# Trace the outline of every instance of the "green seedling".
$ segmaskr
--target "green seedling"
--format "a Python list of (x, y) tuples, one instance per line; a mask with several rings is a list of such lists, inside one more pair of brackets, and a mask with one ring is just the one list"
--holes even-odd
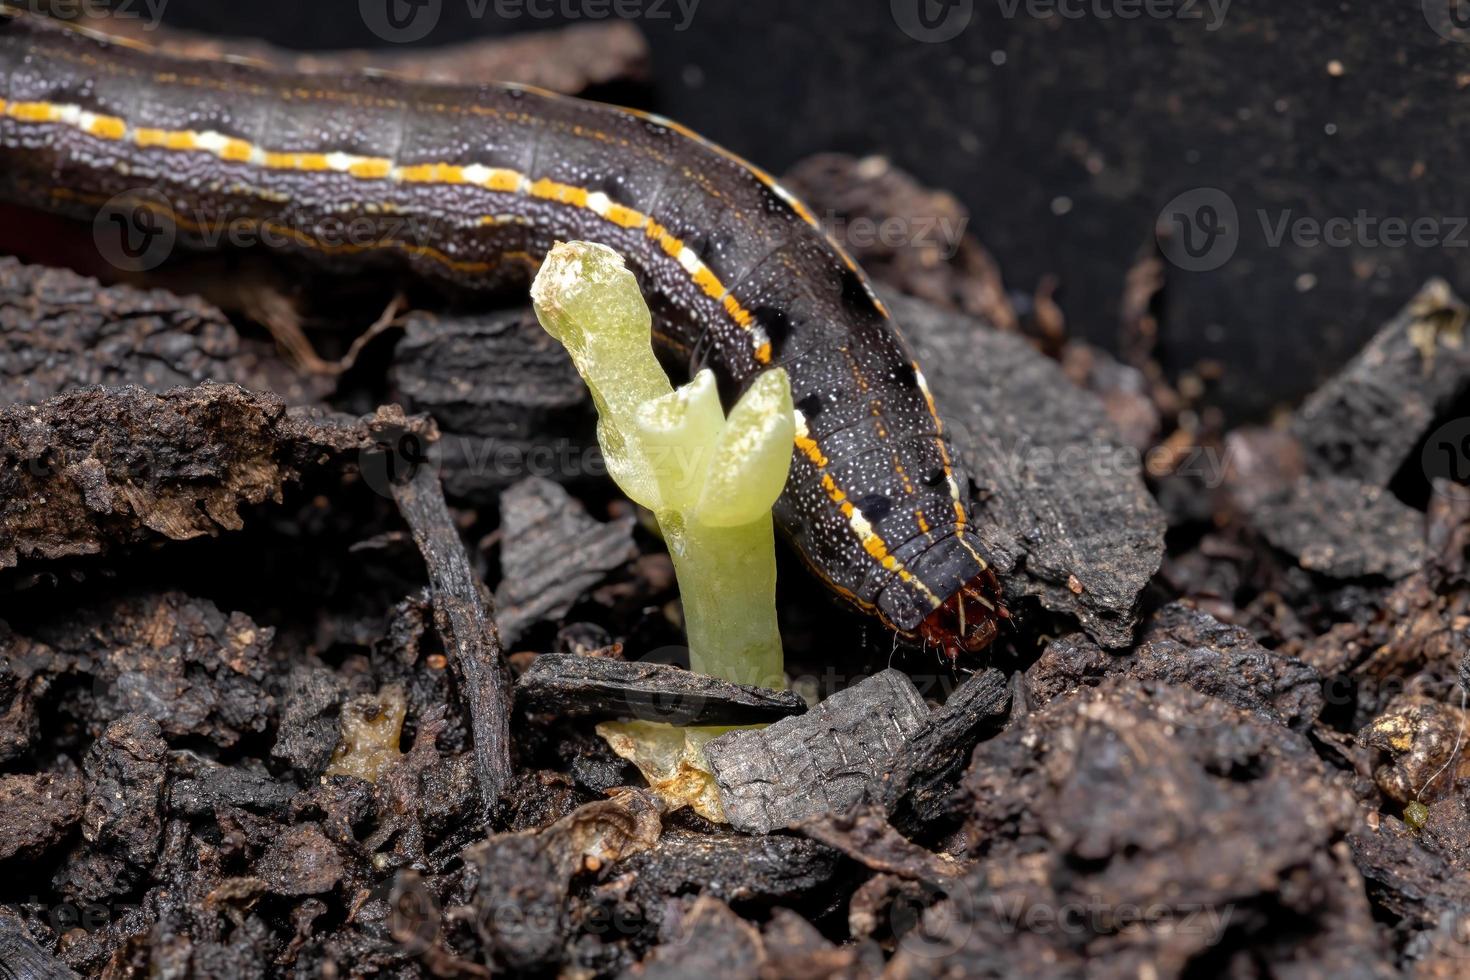
[[(702, 371), (676, 391), (652, 351), (652, 319), (635, 278), (615, 251), (595, 243), (557, 244), (544, 263), (531, 290), (540, 324), (567, 348), (599, 411), (598, 438), (610, 474), (630, 498), (653, 513), (673, 560), (684, 610), (691, 670), (739, 683), (784, 689), (783, 653), (775, 615), (775, 564), (772, 507), (787, 480), (795, 431), (789, 380), (783, 369), (770, 370), (757, 378), (726, 417), (712, 372)], [(724, 821), (717, 789), (704, 757), (703, 745), (727, 728), (679, 728), (655, 722), (602, 723), (596, 728), (618, 754), (633, 761), (670, 808), (688, 805), (707, 818)]]
[(599, 411), (598, 437), (610, 474), (629, 497), (653, 513), (673, 559), (681, 595), (692, 670), (739, 683), (784, 688), (783, 655), (775, 614), (775, 556), (771, 509), (787, 480), (794, 437), (794, 417), (789, 382), (783, 369), (770, 370), (756, 379), (726, 418), (712, 373), (706, 370), (675, 391), (652, 351), (652, 319), (634, 277), (615, 251), (600, 245), (578, 242), (555, 246), (531, 289), (541, 325), (567, 348)]

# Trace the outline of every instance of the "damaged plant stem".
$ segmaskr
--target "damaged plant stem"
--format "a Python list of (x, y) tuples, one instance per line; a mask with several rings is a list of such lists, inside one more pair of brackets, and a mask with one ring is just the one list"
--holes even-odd
[(787, 480), (794, 436), (794, 416), (789, 382), (783, 369), (762, 373), (725, 417), (712, 371), (703, 370), (676, 391), (653, 353), (651, 315), (635, 279), (615, 250), (596, 244), (575, 241), (554, 247), (531, 288), (537, 316), (543, 327), (567, 348), (599, 411), (598, 439), (610, 473), (629, 498), (653, 512), (674, 561), (683, 607), (692, 670), (741, 684), (784, 689), (783, 654), (776, 618), (774, 536), (771, 509)]
[[(598, 438), (610, 475), (631, 499), (652, 511), (674, 562), (683, 607), (691, 670), (741, 684), (781, 689), (785, 687), (783, 651), (776, 619), (774, 535), (771, 509), (787, 480), (795, 431), (792, 399), (787, 374), (778, 368), (759, 376), (725, 417), (712, 371), (703, 370), (676, 391), (652, 352), (652, 318), (635, 278), (615, 251), (599, 244), (575, 242), (554, 247), (533, 283), (532, 296), (541, 325), (566, 347), (593, 397), (599, 413)], [(726, 822), (717, 786), (705, 756), (705, 743), (727, 731), (726, 727), (677, 727), (654, 720), (599, 723), (597, 730), (617, 754), (634, 762), (669, 809), (688, 806), (707, 819)]]

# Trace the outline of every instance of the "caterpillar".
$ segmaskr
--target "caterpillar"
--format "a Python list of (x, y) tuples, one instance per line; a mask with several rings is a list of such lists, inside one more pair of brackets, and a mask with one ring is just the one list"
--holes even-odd
[(954, 455), (932, 393), (887, 310), (853, 260), (825, 235), (815, 215), (763, 171), (668, 119), (508, 84), (457, 86), (411, 82), (376, 73), (331, 77), (283, 74), (241, 61), (199, 62), (172, 57), (0, 6), (0, 198), (89, 220), (110, 202), (129, 199), (194, 244), (210, 241), (210, 229), (247, 226), (285, 250), (364, 265), (384, 257), (424, 276), (477, 288), (523, 287), (555, 241), (587, 238), (618, 250), (638, 275), (654, 313), (658, 340), (695, 368), (710, 367), (728, 393), (738, 393), (765, 369), (780, 365), (789, 373), (797, 420), (791, 475), (774, 511), (777, 523), (803, 560), (834, 592), (901, 634), (937, 643), (951, 657), (986, 646), (1005, 614), (999, 585), (968, 515), (968, 477)]

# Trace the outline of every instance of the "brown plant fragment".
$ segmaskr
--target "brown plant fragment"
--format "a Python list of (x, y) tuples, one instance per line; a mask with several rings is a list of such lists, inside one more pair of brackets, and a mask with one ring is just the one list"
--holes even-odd
[(1303, 445), (1309, 471), (1316, 475), (1355, 479), (1376, 487), (1386, 487), (1438, 415), (1448, 409), (1465, 389), (1470, 373), (1470, 343), (1464, 334), (1470, 310), (1441, 278), (1429, 281), (1353, 360), (1298, 408), (1290, 428)]
[(376, 416), (360, 420), (303, 409), (287, 409), (279, 398), (229, 385), (209, 383), (156, 395), (138, 387), (90, 388), (61, 394), (38, 405), (0, 408), (0, 513), (0, 568), (12, 567), (20, 561), (99, 553), (119, 545), (164, 539), (181, 540), (243, 528), (239, 506), (281, 500), (282, 489), (308, 468), (342, 462), (379, 449), (378, 431), (409, 431), (431, 441), (432, 423), (406, 419), (398, 408), (380, 410)]

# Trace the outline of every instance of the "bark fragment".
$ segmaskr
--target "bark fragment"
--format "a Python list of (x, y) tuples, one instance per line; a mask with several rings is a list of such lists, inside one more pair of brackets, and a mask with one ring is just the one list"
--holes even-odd
[(993, 668), (971, 675), (931, 714), (892, 758), (883, 776), (876, 796), (896, 827), (911, 833), (935, 821), (947, 812), (955, 778), (968, 761), (976, 742), (1000, 729), (1011, 703), (1011, 688), (1003, 672)]
[(1288, 493), (1270, 499), (1256, 509), (1251, 520), (1271, 544), (1295, 558), (1304, 569), (1333, 578), (1348, 579), (1375, 575), (1397, 580), (1420, 568), (1427, 557), (1424, 516), (1401, 503), (1385, 490), (1350, 478), (1325, 477), (1300, 479)]
[(61, 394), (35, 406), (13, 406), (0, 409), (0, 531), (0, 569), (21, 561), (100, 553), (116, 546), (163, 539), (182, 540), (243, 528), (240, 506), (280, 500), (283, 488), (308, 469), (378, 451), (380, 429), (408, 430), (430, 440), (433, 426), (389, 408), (362, 420), (305, 409), (288, 410), (279, 398), (229, 385), (209, 383), (156, 395), (137, 387), (89, 388)]
[(472, 730), (482, 803), (488, 813), (497, 806), (503, 786), (511, 773), (509, 719), (511, 698), (507, 666), (504, 660), (488, 591), (475, 573), (445, 501), (437, 474), (429, 466), (419, 466), (408, 481), (392, 483), (392, 493), (424, 560), (432, 590), (435, 625), (446, 650)]
[(51, 956), (32, 939), (19, 919), (7, 911), (0, 911), (0, 974), (24, 980), (79, 980), (79, 975)]
[(544, 478), (532, 477), (518, 483), (502, 494), (501, 507), (505, 538), (502, 547), (502, 581), (496, 597), (502, 634), (507, 643), (514, 643), (533, 623), (563, 617), (575, 602), (610, 572), (635, 559), (639, 553), (632, 540), (634, 519), (628, 516), (605, 524), (594, 520), (562, 487)]
[(603, 475), (604, 469), (595, 439), (595, 416), (589, 393), (562, 346), (539, 325), (529, 308), (461, 318), (415, 313), (406, 316), (403, 335), (394, 352), (389, 378), (408, 411), (430, 414), (443, 433), (436, 449), (446, 491), (453, 498), (490, 502), (501, 489), (532, 475), (563, 482), (582, 481)]
[(602, 719), (627, 718), (678, 725), (740, 725), (767, 722), (804, 712), (807, 706), (796, 693), (738, 685), (665, 664), (647, 662), (635, 663), (571, 654), (541, 654), (518, 680), (516, 690), (517, 705), (529, 712)]
[(1138, 453), (1125, 445), (1094, 396), (1074, 387), (1058, 367), (1018, 337), (987, 328), (982, 322), (897, 296), (887, 296), (892, 312), (924, 365), (947, 431), (976, 484), (971, 519), (1009, 595), (1037, 597), (1046, 608), (1073, 615), (1096, 641), (1112, 648), (1127, 645), (1132, 638), (1141, 592), (1163, 559), (1165, 518), (1144, 485)]
[(1310, 472), (1318, 476), (1352, 478), (1377, 487), (1386, 487), (1440, 413), (1448, 409), (1465, 389), (1470, 375), (1470, 341), (1464, 334), (1470, 310), (1444, 280), (1432, 278), (1344, 369), (1307, 399), (1294, 415), (1291, 429), (1303, 445)]
[(815, 814), (842, 811), (859, 800), (898, 750), (923, 726), (928, 716), (927, 708), (908, 677), (890, 668), (827, 698), (806, 714), (780, 721), (764, 729), (733, 731), (707, 744), (705, 754), (715, 775), (725, 815), (733, 827), (753, 833), (767, 833)]

